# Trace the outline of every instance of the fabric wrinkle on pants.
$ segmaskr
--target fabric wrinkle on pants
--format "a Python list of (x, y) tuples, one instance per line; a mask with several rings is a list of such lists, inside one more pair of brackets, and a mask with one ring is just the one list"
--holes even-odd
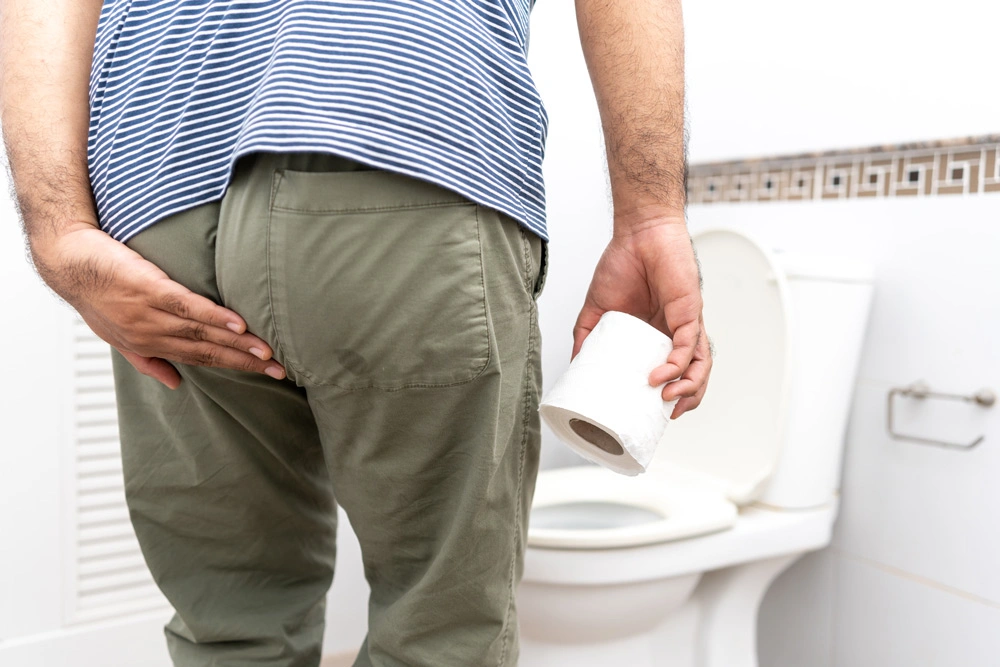
[(510, 218), (431, 184), (320, 153), (255, 153), (239, 160), (224, 199), (170, 216), (131, 239), (127, 244), (191, 290), (233, 309), (248, 321), (248, 330), (267, 341), (289, 375), (281, 382), (260, 374), (175, 364), (184, 380), (174, 392), (139, 372), (114, 352), (126, 496), (133, 525), (152, 575), (177, 612), (164, 627), (171, 658), (180, 667), (315, 667), (319, 665), (326, 599), (334, 571), (337, 504), (343, 507), (360, 540), (366, 579), (370, 582), (369, 632), (355, 663), (356, 667), (516, 665), (518, 641), (514, 593), (519, 580), (540, 444), (537, 404), (542, 379), (536, 299), (544, 284), (545, 242)]

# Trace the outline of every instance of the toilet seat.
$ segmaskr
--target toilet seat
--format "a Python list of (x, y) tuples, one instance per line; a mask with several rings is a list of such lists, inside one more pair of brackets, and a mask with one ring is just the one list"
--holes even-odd
[[(599, 467), (587, 465), (541, 472), (533, 506), (528, 542), (529, 547), (556, 549), (607, 549), (641, 546), (703, 535), (733, 527), (737, 516), (737, 508), (726, 496), (723, 486), (678, 470), (663, 470), (636, 478), (625, 477)], [(578, 520), (586, 516), (589, 527)]]

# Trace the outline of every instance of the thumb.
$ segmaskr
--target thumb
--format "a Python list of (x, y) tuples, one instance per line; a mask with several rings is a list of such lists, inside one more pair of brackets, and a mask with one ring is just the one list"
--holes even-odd
[(597, 324), (606, 310), (593, 305), (589, 300), (584, 304), (573, 328), (574, 343), (570, 361), (577, 355), (582, 347), (584, 341)]
[(177, 388), (181, 382), (181, 376), (173, 366), (163, 359), (150, 357), (146, 357), (127, 351), (119, 349), (119, 352), (142, 374), (153, 378), (159, 381), (172, 390)]

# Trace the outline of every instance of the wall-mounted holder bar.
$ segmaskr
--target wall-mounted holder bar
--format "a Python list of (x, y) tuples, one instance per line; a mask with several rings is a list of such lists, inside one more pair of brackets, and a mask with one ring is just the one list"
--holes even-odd
[(982, 407), (987, 408), (992, 407), (996, 402), (996, 394), (988, 388), (984, 388), (970, 395), (954, 394), (931, 391), (930, 387), (923, 381), (917, 381), (909, 386), (892, 388), (888, 394), (887, 424), (889, 433), (894, 439), (911, 441), (918, 443), (952, 449), (971, 450), (980, 444), (984, 439), (986, 435), (981, 435), (972, 442), (967, 444), (950, 442), (896, 433), (894, 426), (894, 400), (897, 395), (904, 397), (919, 399), (925, 399), (929, 398), (973, 402)]

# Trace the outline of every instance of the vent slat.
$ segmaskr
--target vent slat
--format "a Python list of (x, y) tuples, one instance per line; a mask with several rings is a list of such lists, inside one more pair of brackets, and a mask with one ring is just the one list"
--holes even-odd
[(115, 474), (121, 474), (122, 468), (122, 462), (120, 456), (113, 455), (100, 458), (89, 458), (85, 460), (78, 461), (77, 466), (78, 475), (82, 477), (88, 477), (101, 476)]
[(77, 451), (77, 459), (80, 461), (108, 457), (120, 457), (120, 445), (117, 438), (105, 438), (78, 444)]
[(84, 448), (92, 443), (102, 444), (107, 441), (113, 441), (117, 444), (119, 437), (119, 433), (117, 420), (109, 422), (92, 424), (78, 424), (76, 430), (78, 448)]
[(107, 388), (99, 391), (77, 392), (77, 403), (78, 409), (85, 410), (91, 410), (101, 408), (116, 408), (115, 395), (111, 388)]
[(89, 544), (82, 544), (78, 545), (77, 552), (78, 559), (82, 561), (93, 561), (107, 557), (118, 557), (133, 553), (139, 553), (139, 544), (133, 533), (118, 540), (100, 542)]
[(110, 360), (111, 356), (111, 349), (110, 345), (95, 336), (90, 340), (77, 338), (77, 343), (75, 347), (74, 354), (77, 358), (102, 357)]
[(130, 523), (119, 522), (118, 523), (102, 524), (94, 526), (81, 525), (78, 529), (79, 540), (80, 546), (95, 543), (117, 541), (126, 537), (134, 537), (134, 531)]
[(111, 372), (111, 365), (110, 354), (106, 357), (98, 357), (86, 356), (82, 357), (76, 356), (74, 363), (74, 374), (78, 377), (82, 377), (98, 375), (106, 375)]
[(121, 523), (130, 521), (127, 507), (122, 503), (114, 506), (98, 509), (94, 509), (82, 510), (78, 512), (78, 521), (80, 526), (93, 526), (108, 523), (113, 521)]
[(77, 495), (77, 510), (82, 511), (121, 505), (124, 506), (126, 501), (123, 488), (120, 490), (102, 491), (95, 491)]
[(103, 375), (91, 375), (75, 378), (75, 387), (79, 396), (94, 391), (113, 391), (114, 383), (110, 360), (109, 359), (107, 373)]
[(102, 426), (112, 424), (117, 424), (117, 411), (112, 405), (101, 409), (76, 410), (76, 421), (79, 426)]
[(80, 578), (92, 576), (98, 576), (109, 573), (135, 569), (139, 569), (146, 570), (146, 565), (140, 553), (130, 553), (116, 557), (104, 557), (98, 560), (81, 563), (78, 568), (78, 574)]
[(87, 477), (78, 477), (77, 484), (78, 494), (97, 492), (117, 491), (124, 497), (124, 482), (120, 473)]
[(94, 609), (78, 608), (75, 614), (75, 621), (84, 623), (131, 616), (136, 614), (162, 610), (164, 614), (168, 614), (171, 608), (168, 602), (160, 593), (155, 596), (145, 597), (136, 599), (110, 603), (106, 602)]
[(79, 609), (93, 609), (118, 603), (143, 599), (152, 601), (157, 600), (162, 600), (162, 595), (151, 580), (148, 584), (110, 591), (89, 593), (81, 593), (78, 597)]
[(82, 595), (94, 594), (106, 591), (119, 591), (132, 587), (145, 586), (153, 582), (149, 570), (143, 569), (141, 570), (122, 571), (95, 576), (81, 577), (77, 585), (78, 592)]

